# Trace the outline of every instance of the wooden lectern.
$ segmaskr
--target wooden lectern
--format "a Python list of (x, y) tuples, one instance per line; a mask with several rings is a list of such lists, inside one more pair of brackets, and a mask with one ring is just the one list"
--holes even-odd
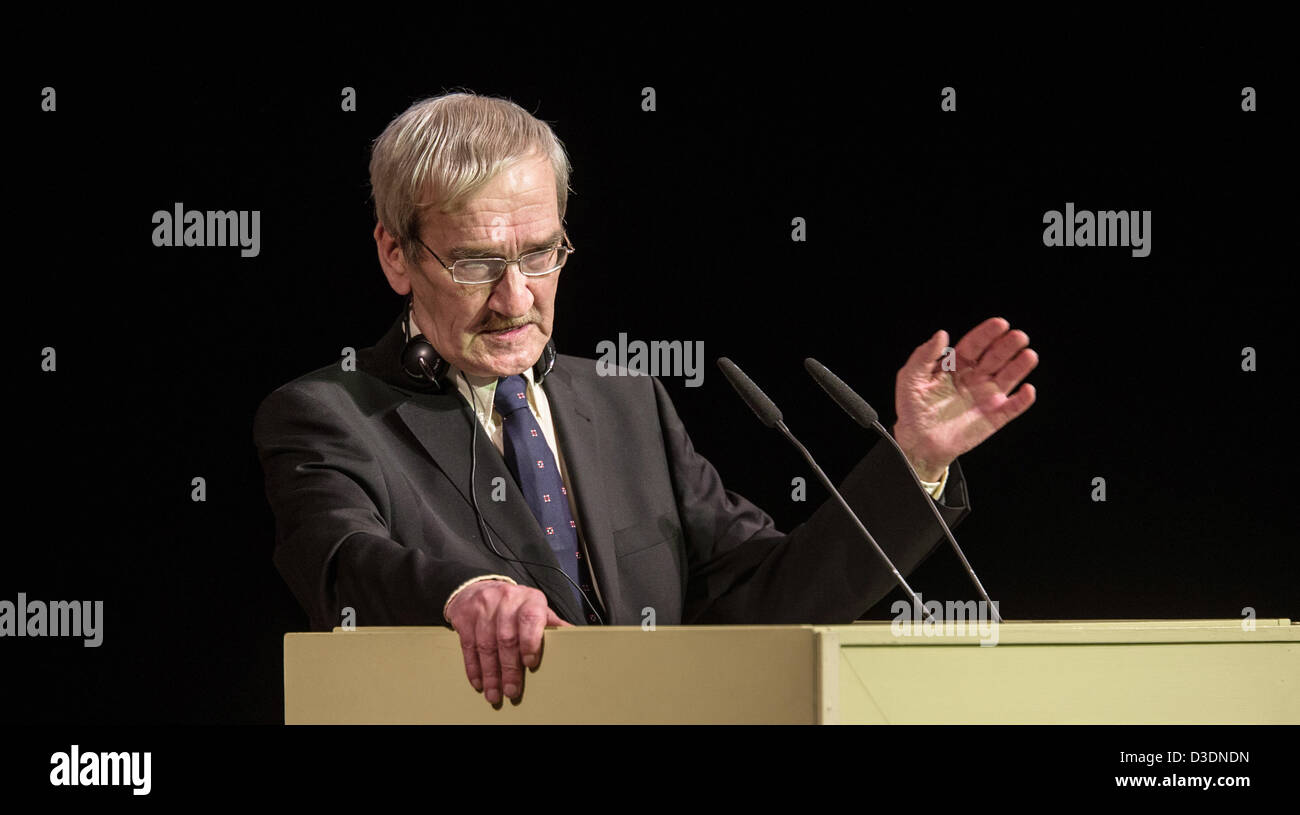
[(584, 627), (546, 630), (541, 666), (526, 676), (522, 702), (494, 709), (468, 684), (457, 634), (439, 627), (365, 628), (285, 635), (285, 718), (287, 724), (384, 723), (456, 724), (474, 723), (1300, 723), (1300, 627), (1287, 619), (1250, 620), (1043, 621), (1011, 622), (978, 631), (974, 625), (874, 622), (826, 626)]

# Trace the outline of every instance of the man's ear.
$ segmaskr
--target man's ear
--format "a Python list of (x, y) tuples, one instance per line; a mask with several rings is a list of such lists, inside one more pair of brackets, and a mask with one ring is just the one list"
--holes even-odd
[(378, 259), (391, 288), (398, 294), (404, 296), (411, 292), (411, 283), (405, 260), (404, 253), (399, 242), (394, 235), (386, 230), (382, 222), (378, 222), (374, 232), (377, 248)]

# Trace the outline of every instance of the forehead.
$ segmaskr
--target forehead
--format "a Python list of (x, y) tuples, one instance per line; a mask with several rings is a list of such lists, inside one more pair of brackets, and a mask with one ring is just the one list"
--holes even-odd
[(424, 215), (426, 234), (446, 248), (465, 248), (494, 246), (510, 248), (517, 244), (546, 237), (560, 228), (554, 173), (548, 160), (543, 157), (526, 159), (509, 166), (476, 192), (456, 212), (444, 213), (432, 209)]

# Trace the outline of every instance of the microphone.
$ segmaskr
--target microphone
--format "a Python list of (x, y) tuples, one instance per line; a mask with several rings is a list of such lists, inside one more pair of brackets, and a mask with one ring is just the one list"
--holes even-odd
[(827, 368), (813, 358), (805, 358), (804, 367), (812, 377), (846, 413), (864, 428), (878, 432), (895, 450), (920, 491), (925, 495), (927, 504), (973, 582), (983, 600), (987, 603), (997, 624), (1003, 621), (939, 511), (934, 499), (924, 487), (904, 452), (890, 433), (879, 423), (877, 412), (859, 395)]
[(745, 374), (725, 356), (716, 361), (724, 375), (736, 391), (764, 425), (769, 428), (784, 427), (782, 413), (772, 400)]
[(736, 391), (766, 427), (777, 429), (800, 451), (825, 487), (831, 492), (878, 555), (884, 562), (913, 604), (913, 608), (924, 609), (927, 616), (933, 621), (933, 615), (925, 609), (921, 601), (886, 554), (866, 528), (831, 480), (826, 475), (803, 444), (799, 442), (785, 424), (780, 410), (766, 394), (728, 358), (722, 357), (716, 361), (724, 375)]

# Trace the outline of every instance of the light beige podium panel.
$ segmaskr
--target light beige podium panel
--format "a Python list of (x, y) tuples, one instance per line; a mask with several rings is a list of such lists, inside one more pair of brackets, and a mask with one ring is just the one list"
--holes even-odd
[(1005, 623), (994, 628), (863, 623), (838, 626), (751, 626), (627, 627), (546, 629), (541, 666), (526, 675), (522, 701), (493, 709), (468, 683), (458, 636), (447, 628), (365, 628), (285, 636), (285, 723), (1090, 723), (1300, 723), (1300, 627), (1287, 619), (1261, 619), (1246, 631), (1241, 620), (1057, 621)]

